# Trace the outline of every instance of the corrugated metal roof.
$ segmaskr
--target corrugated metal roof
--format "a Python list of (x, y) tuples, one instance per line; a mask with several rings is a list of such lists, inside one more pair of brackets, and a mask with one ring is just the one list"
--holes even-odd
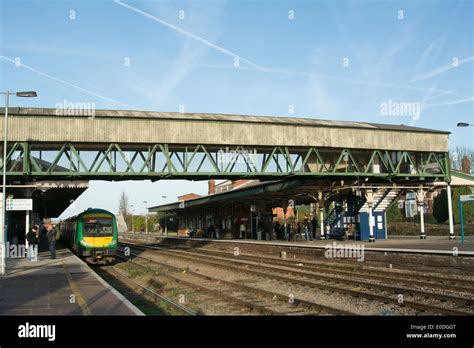
[[(247, 115), (223, 114), (197, 113), (162, 112), (127, 110), (95, 110), (95, 118), (126, 118), (149, 119), (193, 120), (204, 121), (236, 122), (258, 123), (273, 124), (309, 126), (355, 128), (379, 130), (386, 130), (412, 132), (437, 133), (449, 134), (451, 132), (409, 126), (348, 121), (338, 121), (317, 119), (290, 117), (261, 116)], [(56, 109), (52, 108), (23, 108), (15, 107), (9, 109), (9, 115), (40, 116), (56, 116)], [(59, 117), (90, 117), (89, 115), (73, 114)], [(4, 108), (0, 108), (0, 114), (4, 114)]]
[[(451, 180), (450, 185), (453, 186), (463, 186), (474, 187), (474, 176), (458, 171), (455, 170), (451, 170)], [(440, 182), (433, 182), (432, 185), (435, 186), (446, 186), (449, 184), (446, 182), (442, 181)]]
[[(262, 182), (256, 181), (253, 182), (248, 185), (238, 187), (229, 191), (221, 192), (192, 199), (186, 201), (186, 207), (196, 206), (213, 202), (217, 202), (228, 199), (236, 199), (236, 197), (249, 196), (256, 194), (262, 194), (262, 192), (258, 192), (259, 189), (269, 189), (269, 192), (278, 192), (283, 195), (287, 195), (283, 192), (281, 185), (291, 188), (303, 186), (305, 182), (301, 180), (293, 180), (288, 180), (290, 181), (278, 180), (274, 180)], [(175, 202), (162, 205), (149, 207), (148, 210), (155, 212), (168, 211), (177, 209), (181, 209), (178, 202)], [(278, 185), (276, 191), (272, 186)]]

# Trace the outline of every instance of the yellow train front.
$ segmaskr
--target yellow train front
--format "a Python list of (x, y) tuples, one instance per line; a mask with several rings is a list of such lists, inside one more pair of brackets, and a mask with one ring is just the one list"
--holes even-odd
[(75, 254), (91, 263), (101, 263), (105, 264), (113, 262), (115, 258), (118, 240), (117, 227), (115, 215), (108, 211), (101, 209), (94, 209), (91, 208), (78, 215), (68, 218), (60, 223), (60, 234), (61, 238), (65, 243)]

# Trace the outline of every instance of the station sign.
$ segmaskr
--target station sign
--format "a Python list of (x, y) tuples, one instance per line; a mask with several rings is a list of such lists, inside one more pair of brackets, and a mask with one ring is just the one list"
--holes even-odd
[(18, 211), (33, 210), (33, 200), (31, 199), (7, 199), (6, 202), (6, 210), (9, 211)]
[(466, 195), (460, 195), (460, 200), (461, 202), (474, 201), (474, 194), (470, 194)]

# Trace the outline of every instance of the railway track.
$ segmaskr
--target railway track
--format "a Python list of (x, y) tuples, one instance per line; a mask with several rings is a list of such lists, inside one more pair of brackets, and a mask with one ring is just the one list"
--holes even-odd
[[(199, 314), (192, 310), (169, 298), (158, 293), (152, 289), (143, 284), (139, 282), (135, 281), (126, 275), (108, 266), (107, 270), (101, 269), (98, 274), (103, 277), (103, 273), (108, 274), (115, 278), (122, 279), (126, 280), (127, 284), (131, 284), (134, 288), (138, 290), (143, 291), (148, 295), (152, 296), (156, 300), (161, 301), (174, 308), (186, 315), (192, 316), (196, 316)], [(117, 257), (121, 258), (120, 256)]]
[[(228, 254), (224, 257), (212, 255), (202, 250), (195, 252), (175, 249), (171, 250), (158, 247), (147, 246), (131, 243), (121, 243), (143, 250), (159, 250), (160, 254), (196, 262), (196, 261), (213, 266), (254, 275), (279, 281), (322, 289), (378, 301), (384, 303), (393, 303), (412, 308), (422, 312), (453, 315), (472, 315), (472, 312), (466, 311), (466, 307), (472, 309), (474, 299), (463, 297), (443, 294), (417, 289), (374, 283), (363, 280), (333, 276), (306, 270), (301, 270), (279, 265), (271, 264), (262, 261), (256, 262), (232, 256)], [(351, 289), (347, 287), (358, 286), (357, 290)], [(399, 295), (404, 295), (402, 303), (401, 304)]]
[[(186, 273), (191, 274), (191, 272), (179, 268), (164, 264), (157, 263), (140, 256), (132, 253), (131, 255), (135, 258), (139, 258), (141, 262), (139, 263), (129, 257), (119, 256), (118, 257), (139, 268), (145, 268), (152, 264), (163, 266), (161, 269), (153, 268), (153, 270), (159, 272), (160, 277), (166, 278), (177, 284), (181, 290), (185, 289), (184, 293), (197, 290), (208, 294), (210, 299), (214, 302), (216, 301), (216, 297), (227, 302), (227, 308), (230, 313), (241, 313), (242, 306), (246, 308), (251, 312), (253, 311), (263, 314), (275, 314), (275, 312), (271, 310), (250, 301), (251, 300), (231, 296), (221, 289), (216, 289), (208, 285), (201, 279), (187, 279), (183, 276), (178, 274), (164, 273), (163, 268), (164, 268), (182, 273)], [(123, 252), (120, 249), (119, 252)], [(144, 260), (146, 264), (143, 263)]]
[[(297, 298), (293, 298), (289, 301), (288, 296), (274, 291), (265, 290), (211, 276), (185, 268), (178, 267), (131, 252), (130, 255), (134, 257), (133, 259), (121, 256), (119, 257), (140, 267), (160, 266), (160, 275), (163, 275), (162, 268), (166, 268), (179, 273), (168, 273), (163, 276), (170, 278), (179, 283), (196, 289), (202, 291), (208, 292), (214, 296), (246, 307), (253, 311), (269, 315), (357, 315), (354, 313), (346, 311)], [(140, 263), (136, 262), (134, 259), (140, 259)], [(117, 249), (121, 252), (124, 250)]]
[[(401, 268), (391, 268), (387, 269), (390, 263), (380, 262), (380, 266), (370, 266), (362, 265), (351, 260), (339, 259), (332, 261), (326, 259), (322, 259), (315, 261), (304, 259), (285, 259), (259, 254), (259, 255), (240, 253), (240, 258), (248, 260), (261, 261), (268, 263), (293, 266), (297, 266), (298, 268), (348, 276), (349, 274), (356, 275), (367, 276), (373, 279), (378, 279), (383, 280), (389, 277), (400, 282), (405, 282), (414, 285), (435, 287), (441, 290), (449, 291), (466, 292), (472, 293), (474, 290), (474, 277), (467, 279), (460, 278), (459, 276), (442, 276), (438, 274), (427, 274), (417, 271), (409, 270)], [(227, 256), (232, 252), (215, 249), (205, 248), (192, 248), (188, 246), (159, 246), (162, 248), (166, 248), (170, 250), (190, 250), (208, 255), (210, 254), (218, 256)], [(138, 244), (129, 242), (130, 244), (143, 245), (147, 245), (147, 242)], [(395, 262), (390, 264), (396, 266)]]
[[(305, 270), (327, 274), (333, 274), (350, 277), (364, 277), (372, 279), (385, 281), (389, 278), (397, 282), (397, 283), (415, 285), (422, 287), (434, 288), (446, 291), (450, 291), (471, 293), (474, 292), (474, 281), (464, 279), (449, 277), (423, 274), (406, 271), (402, 272), (395, 270), (388, 270), (378, 269), (373, 267), (369, 268), (362, 266), (351, 264), (334, 262), (320, 261), (301, 260), (281, 259), (267, 256), (260, 256), (240, 253), (239, 258), (245, 260), (259, 262), (263, 261), (269, 264), (295, 267), (301, 270)], [(225, 257), (229, 255), (229, 252), (202, 248), (204, 249), (195, 249), (194, 252), (200, 253), (207, 255), (221, 256)]]
[[(374, 280), (384, 281), (388, 278), (402, 284), (416, 285), (422, 287), (434, 288), (446, 291), (472, 293), (474, 292), (474, 280), (464, 279), (457, 277), (451, 277), (435, 275), (428, 275), (417, 272), (393, 269), (389, 270), (372, 267), (367, 267), (352, 263), (348, 263), (341, 260), (337, 262), (331, 262), (326, 260), (310, 261), (312, 260), (284, 259), (261, 255), (253, 255), (240, 253), (239, 259), (259, 262), (263, 261), (268, 264), (296, 267), (301, 270), (306, 270), (320, 273), (333, 274), (350, 277), (363, 277)], [(211, 255), (227, 257), (231, 254), (227, 251), (221, 251), (213, 249), (201, 248), (191, 250), (193, 251), (205, 255)], [(177, 250), (190, 250), (188, 247), (178, 247)]]

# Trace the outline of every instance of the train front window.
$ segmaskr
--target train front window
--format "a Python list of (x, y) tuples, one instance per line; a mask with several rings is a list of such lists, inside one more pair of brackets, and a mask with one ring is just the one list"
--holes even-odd
[(113, 234), (113, 226), (111, 218), (87, 218), (89, 219), (84, 219), (83, 224), (83, 230), (84, 236), (107, 236)]

